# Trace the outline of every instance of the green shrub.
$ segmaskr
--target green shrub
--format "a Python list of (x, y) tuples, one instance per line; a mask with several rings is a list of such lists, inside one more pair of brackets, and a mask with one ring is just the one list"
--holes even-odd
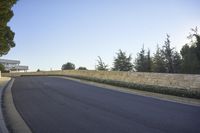
[(5, 68), (3, 64), (0, 64), (0, 71), (3, 72), (5, 71)]
[(74, 70), (75, 69), (75, 65), (72, 63), (71, 62), (67, 62), (67, 63), (62, 65), (62, 70)]
[(87, 70), (87, 68), (85, 67), (79, 67), (78, 70)]

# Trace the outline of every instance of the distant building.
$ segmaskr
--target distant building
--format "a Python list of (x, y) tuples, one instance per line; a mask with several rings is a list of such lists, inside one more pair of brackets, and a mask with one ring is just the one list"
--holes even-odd
[(28, 66), (24, 66), (20, 65), (19, 66), (20, 62), (19, 60), (12, 60), (4, 59), (0, 59), (0, 64), (4, 65), (5, 69), (6, 70), (11, 72), (14, 71), (27, 71), (28, 70)]

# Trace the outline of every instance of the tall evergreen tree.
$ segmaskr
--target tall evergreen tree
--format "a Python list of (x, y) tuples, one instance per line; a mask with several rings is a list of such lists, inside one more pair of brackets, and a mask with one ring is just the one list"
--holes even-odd
[(191, 39), (191, 43), (190, 44), (186, 44), (182, 47), (181, 51), (182, 59), (183, 57), (182, 66), (182, 73), (184, 73), (199, 74), (200, 72), (200, 34), (199, 36), (197, 26), (195, 29), (191, 29), (193, 33), (188, 36), (188, 39)]
[(166, 72), (165, 61), (164, 60), (164, 56), (162, 52), (161, 51), (161, 50), (157, 44), (157, 49), (155, 55), (154, 53), (153, 62), (153, 69), (152, 67), (153, 72), (164, 73)]
[(120, 49), (118, 53), (116, 53), (117, 55), (117, 57), (114, 57), (114, 64), (113, 62), (114, 65), (113, 70), (116, 71), (131, 71), (133, 68), (133, 64), (131, 62), (132, 58), (131, 55), (127, 56), (126, 53), (121, 50)]
[(146, 62), (147, 70), (145, 71), (150, 72), (152, 71), (152, 59), (150, 54), (150, 50), (149, 48), (146, 56), (148, 56), (146, 58)]
[(152, 59), (150, 54), (150, 50), (148, 50), (147, 54), (145, 53), (144, 46), (143, 47), (139, 53), (138, 52), (137, 56), (135, 60), (135, 64), (134, 62), (135, 66), (133, 67), (139, 72), (151, 72), (152, 70)]
[(145, 59), (146, 61), (145, 56), (145, 54), (144, 45), (141, 50), (137, 55), (137, 56), (135, 60), (135, 61), (134, 65), (135, 63), (134, 68), (139, 72), (144, 72), (146, 68), (145, 63)]
[(195, 33), (191, 34), (192, 36), (190, 37), (195, 37), (195, 39), (196, 39), (194, 43), (195, 47), (195, 52), (200, 63), (200, 35), (198, 33), (198, 29), (196, 26), (194, 29), (190, 29)]
[(200, 73), (200, 63), (197, 56), (195, 46), (193, 45), (190, 46), (186, 44), (186, 45), (183, 46), (181, 50), (181, 54), (183, 59), (182, 64), (182, 73), (187, 73), (191, 74)]
[(167, 37), (163, 47), (162, 52), (165, 57), (165, 59), (166, 69), (168, 73), (173, 73), (174, 72), (173, 67), (173, 61), (172, 60), (173, 56), (173, 52), (174, 48), (171, 48), (171, 44), (170, 37), (167, 33)]
[(175, 51), (172, 58), (173, 64), (173, 72), (176, 73), (180, 73), (181, 71), (181, 66), (182, 62), (180, 54), (176, 51)]

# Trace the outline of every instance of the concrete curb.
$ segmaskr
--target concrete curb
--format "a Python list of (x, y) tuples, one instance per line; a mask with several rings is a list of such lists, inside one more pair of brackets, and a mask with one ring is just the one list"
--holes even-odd
[(1, 103), (0, 108), (0, 133), (9, 133), (9, 132), (6, 126), (5, 119), (3, 113), (3, 105), (2, 107), (3, 103), (3, 94), (6, 88), (9, 84), (11, 80), (11, 79), (5, 84), (6, 85), (1, 88), (3, 89), (0, 89), (0, 105)]
[(5, 115), (6, 120), (9, 126), (8, 127), (11, 132), (18, 133), (32, 133), (30, 129), (25, 122), (15, 107), (13, 100), (11, 89), (12, 86), (14, 82), (14, 78), (12, 78), (10, 82), (6, 88), (5, 87), (4, 99)]

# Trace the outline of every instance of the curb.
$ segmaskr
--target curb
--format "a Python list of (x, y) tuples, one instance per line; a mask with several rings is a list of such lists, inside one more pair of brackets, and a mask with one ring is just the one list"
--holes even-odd
[(11, 89), (15, 79), (13, 78), (12, 78), (7, 86), (4, 91), (5, 91), (4, 94), (3, 100), (5, 109), (4, 108), (5, 119), (7, 123), (8, 130), (11, 132), (18, 133), (32, 133), (30, 129), (21, 116), (17, 110), (14, 104), (13, 97), (12, 98), (12, 93)]
[(0, 105), (1, 103), (0, 108), (0, 133), (9, 133), (9, 132), (6, 125), (5, 120), (3, 113), (3, 94), (6, 88), (7, 88), (11, 81), (11, 79), (5, 84), (4, 88), (3, 86), (1, 90), (0, 88)]

